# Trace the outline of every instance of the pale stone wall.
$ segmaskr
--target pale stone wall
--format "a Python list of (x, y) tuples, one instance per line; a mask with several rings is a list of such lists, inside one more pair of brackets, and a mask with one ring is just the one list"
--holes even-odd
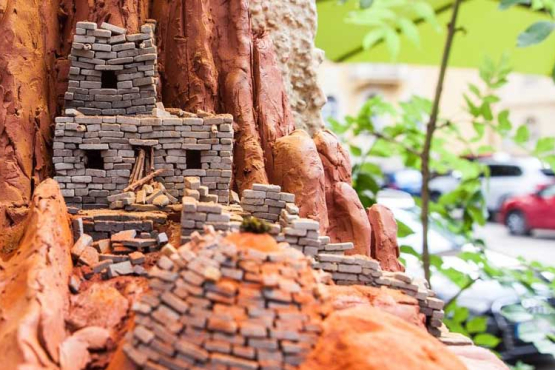
[(317, 26), (317, 17), (315, 0), (285, 0), (281, 1), (263, 0), (252, 0), (250, 4), (252, 26), (254, 31), (259, 33), (265, 31), (269, 33), (274, 44), (278, 58), (278, 63), (282, 71), (286, 90), (292, 110), (296, 127), (303, 129), (312, 134), (323, 127), (323, 122), (320, 110), (325, 103), (325, 97), (318, 83), (317, 70), (323, 59), (323, 51), (315, 48), (314, 43)]

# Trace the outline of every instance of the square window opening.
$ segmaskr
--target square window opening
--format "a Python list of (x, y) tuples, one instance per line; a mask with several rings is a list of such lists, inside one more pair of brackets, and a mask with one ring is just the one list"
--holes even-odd
[(88, 150), (86, 151), (85, 152), (85, 168), (90, 169), (104, 169), (104, 162), (100, 150)]
[(196, 150), (186, 150), (186, 165), (187, 169), (202, 169), (201, 156), (201, 155), (200, 151)]
[(118, 83), (117, 77), (115, 73), (115, 71), (102, 71), (101, 78), (101, 87), (107, 89), (116, 89), (117, 87), (117, 81)]

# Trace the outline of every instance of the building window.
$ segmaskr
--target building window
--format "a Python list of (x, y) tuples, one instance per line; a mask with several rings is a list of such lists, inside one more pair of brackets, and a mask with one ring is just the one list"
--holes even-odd
[(85, 168), (90, 169), (104, 169), (104, 164), (103, 159), (101, 155), (101, 151), (99, 150), (86, 150), (85, 153)]
[(116, 89), (117, 87), (117, 77), (115, 73), (115, 71), (102, 71), (101, 80), (101, 86), (102, 88), (111, 89)]
[(201, 156), (201, 152), (197, 150), (186, 150), (186, 165), (187, 169), (202, 169)]

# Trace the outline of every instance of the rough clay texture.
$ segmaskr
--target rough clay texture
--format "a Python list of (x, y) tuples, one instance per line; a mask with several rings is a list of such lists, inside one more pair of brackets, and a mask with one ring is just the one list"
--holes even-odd
[(397, 225), (393, 213), (388, 208), (381, 205), (375, 204), (367, 210), (372, 229), (371, 257), (379, 261), (383, 270), (390, 271), (405, 271), (404, 266), (400, 263), (398, 259), (400, 252), (397, 242)]
[(3, 368), (14, 369), (24, 365), (40, 367), (54, 367), (59, 360), (59, 346), (66, 339), (65, 320), (68, 311), (69, 295), (67, 284), (72, 267), (69, 251), (72, 243), (72, 237), (67, 217), (67, 210), (59, 188), (54, 180), (45, 180), (36, 190), (30, 205), (29, 216), (25, 223), (25, 233), (20, 243), (18, 251), (0, 270), (0, 304), (2, 316), (0, 323), (0, 356)]
[(417, 300), (397, 290), (385, 288), (386, 287), (379, 288), (368, 286), (355, 285), (347, 286), (341, 286), (334, 285), (326, 287), (328, 295), (327, 300), (332, 306), (332, 311), (342, 310), (360, 306), (372, 306), (395, 316), (426, 331), (425, 322), (425, 316), (420, 313)]
[(265, 158), (263, 150), (269, 148), (277, 138), (291, 131), (293, 126), (287, 103), (281, 76), (275, 66), (270, 64), (275, 60), (274, 52), (268, 39), (262, 34), (253, 35), (249, 20), (248, 2), (236, 0), (223, 2), (217, 0), (205, 1), (172, 1), (160, 0), (153, 3), (152, 16), (158, 20), (158, 39), (163, 101), (167, 107), (176, 107), (195, 112), (199, 110), (232, 114), (235, 119), (235, 139), (234, 162), (235, 188), (240, 192), (251, 187), (253, 183), (268, 183), (265, 163), (271, 163), (271, 151)]
[(324, 55), (323, 51), (315, 48), (313, 40), (316, 34), (317, 25), (316, 0), (285, 0), (281, 1), (263, 0), (251, 0), (250, 4), (252, 25), (255, 32), (259, 33), (268, 32), (273, 42), (278, 56), (277, 61), (284, 77), (285, 87), (293, 111), (294, 121), (297, 128), (305, 129), (311, 134), (323, 128), (324, 124), (321, 114), (321, 108), (325, 104), (326, 98), (317, 81), (317, 68), (322, 63)]
[(324, 235), (329, 225), (325, 190), (324, 169), (313, 140), (304, 130), (295, 130), (291, 135), (278, 139), (274, 147), (274, 175), (271, 180), (273, 184), (280, 185), (283, 191), (295, 194), (300, 210), (300, 217), (315, 219), (320, 222), (320, 230)]
[(236, 137), (234, 187), (240, 192), (253, 184), (268, 182), (267, 167), (273, 163), (271, 147), (278, 138), (291, 132), (294, 125), (276, 55), (269, 37), (261, 33), (253, 33), (250, 26), (248, 2), (242, 1), (124, 0), (89, 1), (81, 0), (62, 0), (58, 3), (16, 0), (0, 3), (0, 51), (0, 159), (0, 227), (5, 233), (0, 240), (0, 249), (14, 249), (23, 231), (21, 223), (25, 216), (33, 188), (51, 172), (50, 150), (52, 131), (52, 119), (61, 108), (63, 93), (67, 90), (68, 56), (76, 22), (84, 20), (100, 22), (106, 21), (135, 33), (148, 17), (158, 20), (157, 38), (159, 53), (162, 97), (165, 105), (195, 112), (201, 110), (219, 113), (231, 113), (235, 118)]
[(55, 112), (55, 79), (54, 62), (56, 45), (58, 40), (56, 7), (53, 2), (40, 2), (28, 0), (0, 1), (0, 101), (0, 250), (13, 249), (23, 233), (23, 221), (28, 211), (27, 206), (31, 198), (33, 188), (46, 177), (50, 169), (50, 157), (48, 148), (51, 136), (50, 124)]
[(441, 343), (423, 330), (379, 309), (368, 306), (360, 306), (334, 312), (324, 321), (324, 331), (316, 347), (301, 366), (300, 370), (314, 370), (318, 369), (335, 370), (353, 370), (364, 369), (368, 370), (427, 369), (438, 369), (461, 370), (466, 369), (465, 365)]
[(334, 242), (354, 242), (354, 249), (347, 254), (359, 254), (370, 256), (371, 226), (363, 206), (351, 184), (351, 166), (348, 153), (340, 144), (337, 136), (328, 130), (316, 132), (313, 138), (324, 169), (325, 177), (325, 189), (329, 223), (327, 234)]

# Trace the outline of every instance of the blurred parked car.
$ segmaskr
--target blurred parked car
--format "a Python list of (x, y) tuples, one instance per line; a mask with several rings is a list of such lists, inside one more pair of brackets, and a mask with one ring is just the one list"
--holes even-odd
[[(548, 292), (539, 291), (535, 296), (523, 298), (525, 291), (521, 286), (508, 287), (495, 280), (477, 280), (473, 285), (462, 293), (457, 300), (459, 305), (468, 308), (471, 316), (488, 316), (487, 331), (501, 339), (501, 343), (496, 349), (505, 361), (514, 362), (520, 360), (527, 362), (538, 362), (550, 360), (551, 356), (541, 354), (534, 345), (522, 340), (521, 336), (528, 335), (531, 330), (538, 334), (555, 330), (555, 324), (546, 325), (544, 320), (536, 314), (544, 311), (552, 321), (555, 316), (554, 302)], [(468, 273), (474, 277), (480, 276), (476, 266), (457, 257), (460, 252), (479, 250), (476, 246), (467, 243), (464, 238), (453, 233), (432, 220), (430, 223), (429, 238), (430, 253), (443, 257), (443, 268), (451, 268)], [(399, 238), (399, 245), (411, 246), (418, 253), (422, 253), (422, 228), (420, 220), (420, 210), (409, 195), (400, 191), (386, 190), (378, 193), (378, 203), (385, 205), (392, 210), (396, 218), (415, 232), (403, 238)], [(432, 276), (431, 284), (434, 290), (442, 300), (448, 301), (457, 294), (460, 288), (444, 275), (437, 273)], [(521, 264), (517, 259), (494, 251), (486, 250), (485, 254), (488, 261), (498, 268), (507, 268), (518, 269)], [(413, 255), (401, 254), (405, 260), (407, 273), (412, 276), (424, 277), (420, 261)], [(547, 277), (540, 276), (544, 281)], [(519, 314), (507, 315), (515, 312)]]
[(514, 235), (529, 235), (533, 229), (555, 229), (555, 185), (546, 186), (531, 194), (511, 198), (504, 203), (499, 216), (499, 221), (507, 226), (510, 233)]
[(421, 172), (416, 170), (410, 169), (401, 170), (385, 174), (385, 180), (384, 187), (391, 189), (400, 190), (410, 194), (414, 196), (420, 196), (422, 183), (422, 177)]
[[(490, 174), (488, 179), (483, 178), (482, 186), (487, 208), (491, 215), (499, 211), (506, 200), (514, 196), (528, 194), (537, 191), (540, 187), (548, 185), (555, 182), (554, 172), (545, 167), (538, 159), (530, 157), (520, 158), (494, 156), (492, 157), (482, 158), (476, 159), (488, 166)], [(430, 182), (430, 188), (432, 199), (437, 199), (443, 194), (447, 193), (456, 189), (460, 181), (460, 176), (455, 172), (450, 175), (437, 177)]]

